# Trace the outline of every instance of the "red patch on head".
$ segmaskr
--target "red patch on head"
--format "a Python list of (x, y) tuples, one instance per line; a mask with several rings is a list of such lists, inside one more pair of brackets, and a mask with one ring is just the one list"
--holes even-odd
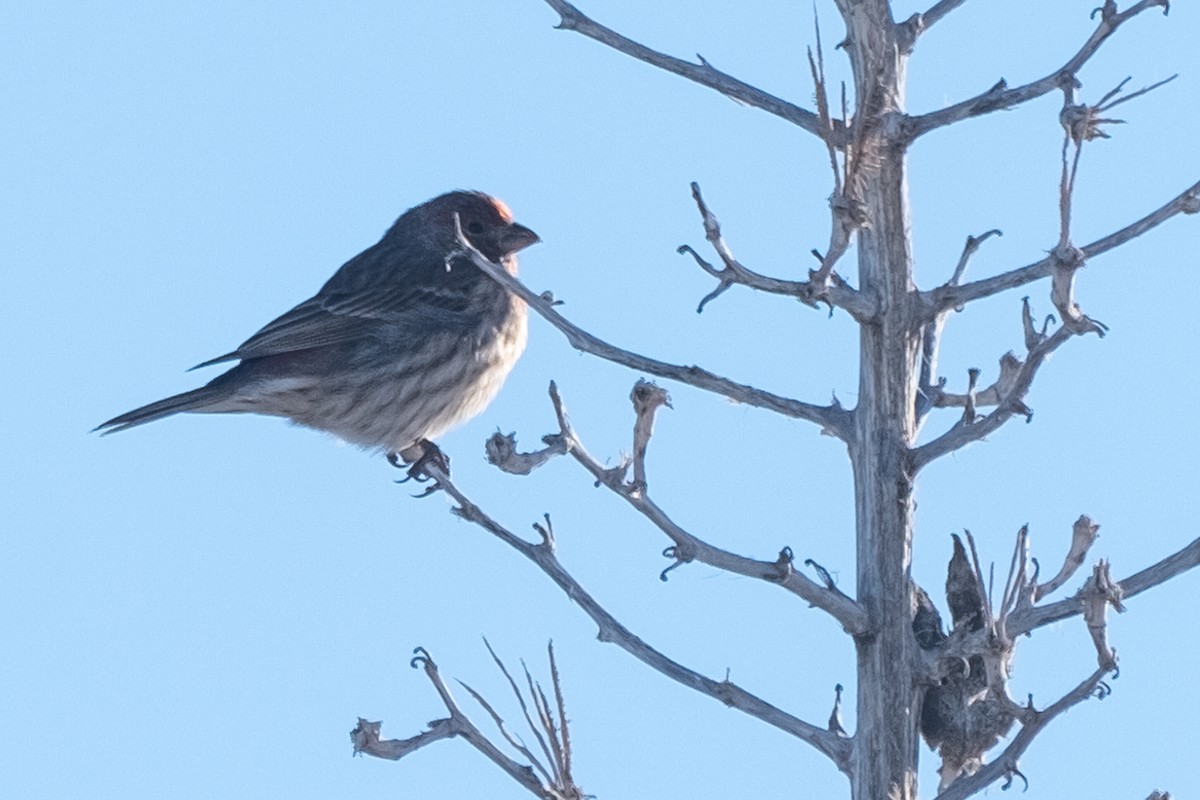
[(513, 221), (513, 215), (509, 207), (503, 201), (496, 198), (491, 198), (493, 204), (498, 214), (505, 224), (511, 224)]

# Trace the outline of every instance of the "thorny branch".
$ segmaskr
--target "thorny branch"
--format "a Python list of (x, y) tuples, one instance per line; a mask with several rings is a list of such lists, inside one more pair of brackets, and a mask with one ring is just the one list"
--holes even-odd
[(456, 502), (451, 513), (486, 530), (535, 564), (599, 626), (599, 641), (613, 643), (665, 676), (794, 736), (812, 746), (830, 758), (841, 771), (848, 772), (852, 743), (779, 709), (728, 680), (716, 681), (675, 662), (646, 643), (614, 618), (562, 565), (556, 557), (554, 532), (547, 516), (545, 525), (534, 525), (542, 540), (536, 544), (525, 541), (491, 518), (460, 491), (440, 464), (431, 461), (421, 465), (422, 472)]
[(692, 63), (655, 51), (592, 20), (572, 4), (563, 0), (546, 0), (547, 4), (560, 15), (559, 29), (575, 31), (622, 53), (712, 89), (740, 103), (766, 111), (813, 133), (818, 133), (818, 116), (812, 112), (776, 97), (715, 68), (701, 56), (697, 56), (700, 63)]
[(571, 345), (579, 350), (627, 367), (703, 389), (745, 404), (767, 409), (785, 416), (806, 420), (821, 426), (822, 431), (848, 442), (853, 436), (850, 412), (838, 406), (821, 406), (776, 395), (751, 386), (734, 382), (696, 366), (674, 365), (616, 347), (574, 325), (555, 309), (556, 302), (547, 294), (536, 294), (500, 266), (490, 261), (467, 240), (456, 217), (459, 245), (476, 266), (511, 293), (522, 299), (534, 310), (564, 334)]
[(1141, 0), (1123, 12), (1119, 12), (1115, 0), (1106, 0), (1099, 11), (1100, 20), (1098, 26), (1078, 52), (1056, 71), (1026, 85), (1010, 89), (1003, 79), (982, 94), (945, 108), (923, 115), (911, 117), (905, 122), (906, 134), (909, 141), (938, 128), (998, 110), (1009, 108), (1049, 93), (1066, 81), (1075, 81), (1074, 77), (1088, 60), (1097, 52), (1102, 44), (1126, 21), (1148, 9), (1158, 7), (1166, 14), (1169, 9), (1168, 0)]
[[(589, 454), (572, 425), (556, 385), (552, 382), (549, 389), (559, 426), (559, 432), (544, 437), (549, 452), (569, 454), (590, 473), (599, 485), (603, 485), (625, 500), (670, 538), (673, 544), (665, 553), (676, 560), (669, 570), (681, 564), (696, 561), (729, 572), (777, 584), (834, 617), (849, 634), (862, 635), (869, 632), (868, 616), (862, 607), (827, 581), (823, 585), (794, 570), (791, 550), (785, 547), (776, 561), (758, 561), (715, 547), (679, 526), (649, 497), (644, 476), (641, 484), (626, 482), (627, 461), (615, 467), (606, 467)], [(511, 469), (503, 459), (493, 458), (492, 453), (502, 454), (516, 451), (512, 438), (497, 433), (488, 444), (489, 460), (504, 471), (526, 474), (520, 469)], [(519, 456), (517, 467), (523, 466), (525, 456)], [(500, 444), (492, 444), (498, 439), (507, 440)]]
[(810, 271), (808, 281), (783, 280), (763, 275), (747, 268), (738, 261), (722, 235), (719, 222), (703, 199), (698, 183), (692, 181), (691, 190), (701, 215), (707, 239), (722, 261), (723, 266), (719, 269), (704, 259), (689, 245), (681, 245), (676, 252), (690, 255), (705, 272), (718, 280), (718, 286), (700, 301), (697, 311), (701, 312), (708, 303), (722, 294), (733, 285), (742, 285), (766, 292), (794, 297), (807, 305), (816, 307), (818, 300), (828, 302), (831, 306), (843, 308), (859, 321), (870, 320), (878, 311), (869, 299), (848, 285), (833, 272), (820, 279), (821, 287), (813, 283), (819, 271)]
[[(524, 756), (533, 766), (522, 764), (510, 758), (473, 724), (454, 698), (441, 676), (436, 664), (425, 648), (417, 648), (411, 663), (414, 668), (422, 668), (440, 696), (450, 715), (429, 723), (429, 730), (408, 740), (385, 740), (380, 738), (381, 722), (372, 722), (359, 718), (357, 726), (351, 733), (355, 754), (365, 753), (376, 757), (397, 760), (426, 744), (444, 738), (461, 737), (486, 756), (532, 794), (544, 800), (580, 800), (586, 795), (574, 783), (570, 773), (570, 749), (561, 747), (562, 743), (568, 741), (565, 716), (560, 713), (558, 726), (548, 716), (540, 715), (541, 731), (529, 717), (525, 701), (504, 665), (498, 659), (489, 644), (488, 648), (519, 700), (526, 720), (538, 741), (543, 743), (543, 750), (550, 764), (549, 769), (509, 732), (502, 718), (484, 698), (468, 686), (462, 685), (489, 714), (507, 742)], [(557, 746), (553, 757), (545, 747), (543, 733)], [(554, 667), (553, 676), (556, 693), (561, 691), (557, 671)], [(536, 703), (539, 690), (530, 679), (530, 690)], [(550, 656), (553, 668), (553, 650), (551, 645)]]

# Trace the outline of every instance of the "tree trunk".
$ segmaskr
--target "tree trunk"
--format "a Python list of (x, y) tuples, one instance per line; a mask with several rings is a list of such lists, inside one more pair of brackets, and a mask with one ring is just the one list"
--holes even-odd
[(904, 145), (891, 141), (889, 119), (903, 110), (905, 56), (899, 53), (887, 3), (882, 0), (842, 0), (848, 8), (848, 44), (856, 82), (857, 113), (863, 124), (859, 145), (862, 164), (856, 189), (866, 207), (869, 225), (858, 237), (859, 287), (879, 299), (880, 319), (861, 327), (859, 396), (856, 413), (856, 437), (850, 449), (855, 484), (857, 597), (872, 620), (872, 633), (857, 640), (857, 715), (852, 783), (853, 800), (915, 799), (918, 748), (919, 692), (914, 680), (915, 642), (912, 631), (913, 595), (910, 573), (914, 512), (908, 454), (916, 433), (915, 398), (919, 373), (919, 329), (914, 323), (912, 265)]

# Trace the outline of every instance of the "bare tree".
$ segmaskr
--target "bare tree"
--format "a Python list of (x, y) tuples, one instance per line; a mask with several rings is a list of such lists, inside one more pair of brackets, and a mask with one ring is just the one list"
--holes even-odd
[[(533, 562), (594, 620), (601, 635), (663, 675), (801, 739), (829, 758), (849, 779), (854, 800), (916, 797), (921, 736), (941, 756), (940, 800), (967, 798), (996, 781), (1021, 778), (1018, 760), (1041, 730), (1069, 707), (1109, 691), (1105, 678), (1118, 670), (1116, 652), (1106, 637), (1106, 611), (1200, 563), (1200, 539), (1118, 581), (1102, 559), (1074, 595), (1046, 603), (1083, 566), (1100, 527), (1085, 514), (1072, 527), (1068, 557), (1052, 577), (1041, 574), (1026, 527), (1018, 531), (1005, 579), (998, 588), (969, 531), (954, 540), (945, 589), (950, 624), (944, 624), (934, 600), (911, 576), (915, 482), (924, 467), (994, 432), (1011, 419), (1032, 416), (1024, 400), (1047, 357), (1077, 336), (1105, 334), (1105, 325), (1084, 313), (1074, 295), (1080, 267), (1177, 215), (1200, 212), (1200, 182), (1189, 186), (1161, 206), (1092, 243), (1076, 244), (1072, 234), (1072, 204), (1082, 149), (1115, 122), (1109, 110), (1166, 82), (1125, 93), (1125, 82), (1093, 101), (1081, 99), (1078, 72), (1122, 25), (1150, 10), (1168, 11), (1167, 0), (1140, 0), (1122, 10), (1111, 0), (1094, 11), (1095, 30), (1061, 68), (1021, 87), (998, 83), (976, 96), (915, 117), (905, 112), (906, 62), (924, 33), (966, 1), (940, 0), (923, 13), (897, 23), (888, 0), (835, 0), (847, 31), (838, 48), (848, 57), (854, 78), (852, 91), (829, 87), (819, 33), (809, 54), (816, 109), (804, 109), (723, 73), (702, 58), (694, 64), (653, 50), (596, 22), (566, 0), (545, 0), (562, 17), (559, 26), (795, 124), (825, 143), (832, 175), (829, 241), (804, 280), (784, 280), (750, 269), (736, 258), (698, 184), (690, 187), (716, 264), (688, 245), (679, 248), (718, 283), (700, 307), (738, 285), (795, 298), (809, 306), (846, 312), (860, 330), (859, 393), (855, 409), (800, 401), (739, 383), (695, 366), (672, 364), (614, 346), (577, 327), (560, 314), (551, 295), (535, 293), (460, 240), (480, 268), (527, 302), (578, 349), (636, 370), (809, 422), (845, 443), (854, 478), (857, 557), (854, 597), (841, 592), (822, 565), (805, 560), (815, 579), (796, 569), (790, 548), (771, 561), (756, 560), (724, 549), (683, 528), (651, 498), (645, 460), (656, 411), (670, 402), (665, 390), (642, 379), (633, 387), (634, 426), (631, 456), (611, 468), (589, 454), (555, 385), (549, 388), (557, 426), (537, 452), (519, 453), (514, 437), (496, 434), (487, 444), (490, 461), (510, 473), (526, 474), (555, 456), (566, 455), (667, 535), (672, 567), (693, 561), (776, 585), (830, 615), (849, 635), (857, 656), (856, 731), (849, 735), (841, 722), (842, 687), (838, 686), (828, 724), (807, 722), (729, 681), (710, 678), (665, 656), (617, 620), (557, 559), (551, 520), (538, 524), (536, 543), (520, 538), (481, 509), (435, 464), (425, 473), (456, 502), (455, 513), (489, 531)], [(967, 237), (959, 260), (943, 285), (923, 290), (914, 283), (905, 155), (914, 142), (932, 131), (1056, 92), (1061, 94), (1062, 153), (1058, 239), (1049, 255), (1031, 264), (973, 281), (964, 280), (968, 261), (995, 230)], [(980, 384), (984, 371), (972, 368), (958, 389), (938, 373), (939, 346), (948, 318), (971, 302), (1048, 278), (1053, 315), (1038, 323), (1029, 297), (1021, 305), (1025, 352), (1004, 354), (990, 384)], [(1012, 698), (1007, 687), (1017, 637), (1052, 622), (1081, 615), (1096, 647), (1097, 667), (1066, 694), (1045, 706)], [(529, 681), (539, 722), (529, 724), (544, 742), (541, 760), (520, 746), (533, 767), (522, 771), (481, 735), (451, 698), (426, 653), (419, 661), (452, 712), (422, 737), (464, 736), (540, 798), (580, 797), (555, 736), (566, 721), (556, 672), (554, 705)], [(354, 735), (357, 750), (394, 759), (424, 742), (380, 740), (378, 723), (361, 722)], [(857, 277), (848, 280), (838, 270), (852, 243), (856, 245)], [(923, 424), (945, 415), (950, 422), (922, 440)]]

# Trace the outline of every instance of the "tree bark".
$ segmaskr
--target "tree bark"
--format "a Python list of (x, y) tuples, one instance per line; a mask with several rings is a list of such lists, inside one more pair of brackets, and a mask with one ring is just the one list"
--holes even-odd
[(913, 283), (904, 141), (888, 133), (904, 108), (905, 56), (899, 52), (888, 3), (881, 0), (844, 0), (840, 4), (848, 29), (847, 41), (856, 82), (859, 170), (857, 181), (849, 184), (866, 206), (869, 224), (858, 236), (859, 287), (879, 300), (879, 318), (861, 326), (859, 400), (855, 415), (855, 436), (850, 451), (855, 483), (857, 598), (871, 619), (871, 635), (857, 637), (857, 718), (851, 783), (853, 800), (915, 799), (918, 749), (919, 689), (914, 678), (916, 642), (911, 627), (915, 599), (910, 574), (915, 509), (909, 455), (917, 430), (915, 403), (919, 374), (920, 335)]

